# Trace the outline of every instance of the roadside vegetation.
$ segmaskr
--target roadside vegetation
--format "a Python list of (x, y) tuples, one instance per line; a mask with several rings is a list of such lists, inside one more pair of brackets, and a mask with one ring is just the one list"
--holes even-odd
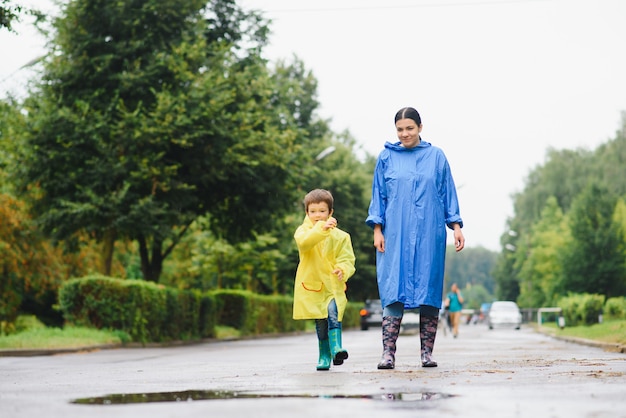
[(26, 323), (24, 327), (13, 334), (0, 336), (0, 349), (19, 350), (73, 349), (78, 348), (119, 344), (130, 341), (130, 337), (122, 331), (112, 330), (99, 330), (94, 328), (82, 327), (67, 327), (63, 328), (53, 327), (48, 327), (33, 317), (21, 317), (17, 324)]
[[(13, 334), (0, 336), (0, 350), (43, 350), (87, 348), (91, 347), (122, 344), (131, 342), (130, 337), (122, 331), (112, 330), (101, 330), (84, 327), (69, 327), (62, 328), (46, 326), (32, 317), (27, 317), (28, 327)], [(588, 326), (583, 325), (559, 329), (556, 323), (544, 323), (540, 328), (533, 324), (529, 324), (540, 332), (546, 333), (554, 336), (578, 338), (600, 342), (626, 345), (626, 320), (609, 320)], [(216, 340), (238, 339), (241, 335), (240, 331), (232, 327), (224, 326), (216, 326)], [(312, 332), (313, 326), (306, 328)]]
[(579, 326), (569, 327), (565, 326), (562, 330), (554, 323), (542, 324), (540, 331), (544, 332), (546, 331), (550, 334), (555, 336), (570, 337), (595, 341), (603, 343), (612, 343), (626, 345), (626, 320), (609, 320), (587, 326), (583, 325)]

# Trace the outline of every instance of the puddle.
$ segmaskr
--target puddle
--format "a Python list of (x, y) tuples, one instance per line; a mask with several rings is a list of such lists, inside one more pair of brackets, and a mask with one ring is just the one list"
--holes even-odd
[(75, 404), (98, 405), (129, 404), (159, 402), (186, 402), (206, 400), (253, 399), (301, 398), (306, 399), (368, 399), (386, 402), (414, 402), (445, 399), (456, 395), (428, 392), (411, 392), (383, 393), (371, 395), (320, 395), (298, 394), (271, 394), (244, 392), (200, 390), (187, 390), (189, 391), (150, 393), (126, 394), (115, 394), (98, 397), (76, 399), (71, 402)]

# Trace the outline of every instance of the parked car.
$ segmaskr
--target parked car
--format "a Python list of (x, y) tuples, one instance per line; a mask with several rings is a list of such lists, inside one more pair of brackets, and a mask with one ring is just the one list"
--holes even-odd
[(368, 330), (370, 326), (374, 326), (379, 327), (382, 325), (382, 318), (383, 310), (381, 301), (378, 299), (368, 299), (363, 307), (360, 311), (360, 324), (361, 330)]
[(519, 330), (521, 327), (522, 319), (522, 315), (518, 306), (514, 301), (494, 301), (491, 305), (487, 314), (487, 322), (489, 329), (493, 329), (496, 327), (512, 327)]

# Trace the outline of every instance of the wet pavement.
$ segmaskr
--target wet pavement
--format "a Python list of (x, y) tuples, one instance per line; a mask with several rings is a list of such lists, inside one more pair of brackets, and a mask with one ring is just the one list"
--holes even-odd
[(315, 334), (311, 334), (156, 348), (121, 348), (31, 357), (0, 357), (0, 418), (44, 417), (82, 417), (151, 418), (170, 417), (313, 417), (318, 418), (336, 415), (364, 418), (385, 416), (402, 417), (534, 417), (626, 417), (626, 354), (607, 351), (602, 348), (559, 340), (536, 332), (526, 325), (519, 331), (511, 329), (489, 330), (481, 324), (462, 326), (458, 339), (439, 331), (435, 347), (436, 368), (419, 367), (419, 336), (400, 335), (395, 370), (376, 370), (382, 346), (380, 329), (344, 331), (343, 342), (350, 355), (344, 364), (325, 372), (316, 371), (317, 345)]

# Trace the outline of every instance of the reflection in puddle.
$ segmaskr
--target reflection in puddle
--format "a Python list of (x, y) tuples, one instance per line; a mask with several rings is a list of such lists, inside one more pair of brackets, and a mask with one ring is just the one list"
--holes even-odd
[(189, 391), (152, 393), (126, 394), (114, 394), (101, 397), (83, 398), (75, 400), (71, 403), (80, 404), (97, 405), (128, 404), (158, 402), (185, 402), (205, 400), (246, 399), (289, 398), (352, 399), (367, 399), (390, 402), (410, 402), (445, 399), (456, 395), (428, 392), (415, 392), (385, 393), (370, 395), (319, 395), (297, 394), (268, 394), (244, 392), (200, 390), (187, 390)]

